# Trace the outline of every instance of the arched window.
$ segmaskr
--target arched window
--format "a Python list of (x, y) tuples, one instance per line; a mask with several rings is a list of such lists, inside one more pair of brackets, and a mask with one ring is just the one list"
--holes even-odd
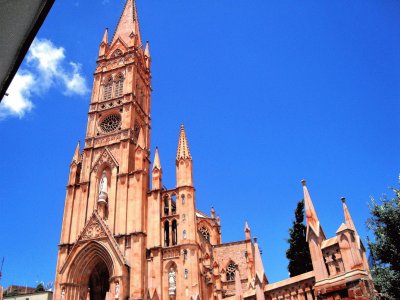
[(176, 195), (172, 195), (171, 198), (171, 213), (172, 215), (176, 214)]
[(228, 266), (226, 270), (226, 277), (227, 281), (234, 281), (235, 279), (236, 266), (232, 261)]
[(178, 221), (174, 220), (172, 222), (172, 245), (177, 245), (177, 222)]
[(170, 243), (169, 236), (169, 223), (170, 222), (166, 221), (164, 223), (164, 246), (167, 247), (168, 247)]
[(199, 230), (203, 236), (207, 241), (210, 241), (210, 234), (207, 228), (203, 226), (199, 228)]
[(114, 83), (114, 96), (117, 97), (121, 97), (123, 94), (123, 86), (124, 78), (122, 74), (119, 74), (116, 79)]
[(187, 249), (184, 249), (183, 252), (183, 257), (184, 261), (187, 261), (187, 256), (188, 252)]
[(107, 100), (111, 99), (112, 95), (112, 77), (110, 76), (107, 80), (104, 86), (103, 91), (103, 100)]
[(185, 196), (183, 193), (181, 196), (182, 205), (186, 204), (185, 203)]
[(164, 199), (164, 215), (167, 216), (169, 215), (169, 200), (168, 196), (165, 196)]

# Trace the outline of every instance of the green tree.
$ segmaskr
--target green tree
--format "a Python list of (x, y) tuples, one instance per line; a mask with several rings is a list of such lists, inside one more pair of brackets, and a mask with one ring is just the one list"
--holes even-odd
[(304, 219), (304, 199), (298, 202), (295, 212), (295, 221), (293, 222), (293, 226), (289, 230), (289, 238), (287, 241), (289, 244), (289, 248), (286, 252), (286, 256), (289, 260), (288, 269), (290, 276), (291, 277), (313, 270), (308, 244), (306, 240), (306, 227), (303, 223)]
[(39, 283), (36, 287), (35, 292), (40, 292), (44, 291), (44, 287), (43, 283)]
[(390, 188), (394, 193), (394, 198), (388, 199), (386, 195), (382, 197), (378, 203), (373, 199), (371, 199), (370, 210), (371, 216), (367, 221), (368, 228), (373, 231), (374, 240), (368, 239), (368, 243), (371, 255), (371, 272), (375, 283), (375, 287), (380, 293), (383, 299), (400, 299), (400, 210), (400, 190), (395, 188)]

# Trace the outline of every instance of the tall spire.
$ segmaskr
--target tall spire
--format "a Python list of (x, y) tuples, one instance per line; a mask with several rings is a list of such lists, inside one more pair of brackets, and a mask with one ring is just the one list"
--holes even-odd
[(180, 130), (180, 134), (179, 138), (178, 145), (176, 160), (183, 159), (192, 159), (189, 148), (183, 124), (182, 123)]
[(121, 16), (116, 30), (113, 37), (112, 44), (118, 39), (118, 37), (122, 39), (126, 44), (130, 40), (130, 36), (132, 33), (137, 36), (138, 44), (141, 45), (141, 40), (139, 26), (139, 21), (138, 21), (136, 5), (135, 0), (126, 0), (125, 6)]
[[(321, 231), (322, 231), (318, 217), (315, 210), (309, 193), (306, 185), (306, 181), (303, 179), (301, 182), (303, 187), (304, 197), (305, 209), (307, 228), (307, 241), (308, 239), (309, 228), (311, 227), (316, 235), (319, 236)], [(324, 235), (323, 231), (322, 234)]]

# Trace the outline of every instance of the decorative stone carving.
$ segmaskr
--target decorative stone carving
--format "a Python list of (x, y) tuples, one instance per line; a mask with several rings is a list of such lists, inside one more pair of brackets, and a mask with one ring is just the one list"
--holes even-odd
[(113, 157), (111, 153), (108, 149), (105, 149), (94, 165), (93, 169), (96, 173), (97, 172), (99, 167), (103, 165), (103, 163), (107, 163), (110, 167), (112, 169), (117, 166), (117, 162), (116, 161)]
[(84, 232), (82, 236), (82, 240), (86, 240), (95, 239), (106, 237), (106, 233), (102, 230), (102, 228), (100, 224), (93, 220), (92, 221), (88, 226)]

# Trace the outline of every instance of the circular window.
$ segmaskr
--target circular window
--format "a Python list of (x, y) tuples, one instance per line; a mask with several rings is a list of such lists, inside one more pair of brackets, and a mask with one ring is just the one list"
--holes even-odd
[(102, 131), (107, 133), (110, 132), (114, 131), (120, 126), (121, 122), (121, 116), (117, 114), (112, 114), (103, 119), (101, 123), (100, 122), (100, 127)]

